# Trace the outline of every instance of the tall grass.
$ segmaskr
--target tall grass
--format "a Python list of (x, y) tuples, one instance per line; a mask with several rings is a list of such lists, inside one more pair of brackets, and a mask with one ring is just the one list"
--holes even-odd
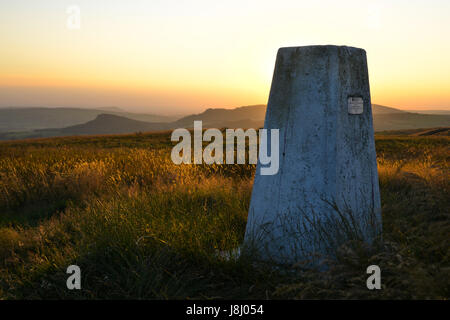
[[(295, 273), (286, 273), (254, 262), (245, 257), (238, 259), (226, 259), (218, 253), (231, 251), (242, 244), (255, 167), (251, 165), (174, 165), (170, 159), (171, 142), (168, 134), (143, 134), (139, 135), (49, 139), (0, 143), (0, 299), (87, 298), (93, 299), (112, 298), (164, 299), (189, 298), (427, 298), (443, 299), (450, 297), (448, 236), (450, 231), (449, 208), (449, 138), (377, 137), (377, 147), (383, 218), (383, 241), (370, 246), (357, 241), (341, 244), (336, 253), (337, 261), (327, 270), (321, 272), (296, 266)], [(374, 292), (367, 290), (365, 269), (371, 264), (381, 265), (383, 290)], [(66, 268), (71, 264), (80, 265), (82, 272), (82, 291), (71, 291), (66, 288)]]

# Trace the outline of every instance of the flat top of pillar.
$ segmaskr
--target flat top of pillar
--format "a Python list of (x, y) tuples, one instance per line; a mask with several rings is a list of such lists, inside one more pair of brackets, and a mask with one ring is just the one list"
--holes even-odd
[(308, 45), (306, 46), (284, 47), (279, 48), (279, 51), (311, 51), (315, 50), (326, 51), (335, 51), (344, 50), (350, 52), (354, 52), (361, 51), (366, 52), (364, 49), (355, 47), (348, 46), (328, 45)]

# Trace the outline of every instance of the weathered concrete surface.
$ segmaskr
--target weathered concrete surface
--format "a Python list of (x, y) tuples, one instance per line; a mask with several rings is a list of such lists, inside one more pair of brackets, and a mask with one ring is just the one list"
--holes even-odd
[[(265, 120), (265, 129), (280, 129), (280, 169), (276, 175), (260, 176), (259, 163), (254, 183), (245, 238), (245, 247), (257, 249), (263, 259), (271, 259), (283, 263), (292, 263), (306, 259), (316, 263), (325, 255), (332, 254), (336, 246), (350, 238), (357, 237), (370, 242), (381, 233), (381, 209), (372, 119), (371, 104), (366, 53), (363, 49), (341, 46), (307, 46), (301, 47), (282, 48), (278, 51)], [(363, 104), (362, 114), (354, 104), (349, 110), (349, 97), (362, 98)], [(353, 99), (356, 104), (362, 99)]]

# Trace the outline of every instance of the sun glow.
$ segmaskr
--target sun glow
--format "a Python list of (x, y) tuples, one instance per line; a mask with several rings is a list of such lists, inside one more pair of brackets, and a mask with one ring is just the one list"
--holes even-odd
[(20, 0), (0, 4), (0, 97), (0, 106), (23, 105), (76, 106), (114, 105), (142, 111), (187, 112), (200, 111), (207, 107), (230, 107), (267, 102), (276, 53), (279, 47), (313, 44), (334, 44), (361, 47), (367, 50), (373, 102), (401, 108), (415, 108), (425, 106), (440, 108), (450, 107), (450, 42), (445, 40), (450, 33), (448, 21), (450, 6), (449, 1), (346, 1), (338, 3), (334, 1), (220, 1), (95, 1), (79, 0), (81, 29), (72, 30), (66, 27), (68, 1), (46, 1), (32, 2)]

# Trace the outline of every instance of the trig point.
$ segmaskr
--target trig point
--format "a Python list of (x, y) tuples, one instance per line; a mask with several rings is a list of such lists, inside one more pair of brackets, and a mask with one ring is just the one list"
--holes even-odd
[(276, 175), (261, 175), (258, 164), (254, 182), (245, 238), (245, 245), (255, 250), (261, 258), (287, 264), (308, 261), (313, 265), (319, 263), (326, 256), (332, 256), (338, 246), (349, 240), (360, 239), (370, 243), (377, 236), (381, 234), (381, 212), (370, 94), (366, 53), (363, 49), (343, 46), (326, 45), (282, 48), (278, 51), (265, 120), (265, 129), (279, 129), (280, 168)]

